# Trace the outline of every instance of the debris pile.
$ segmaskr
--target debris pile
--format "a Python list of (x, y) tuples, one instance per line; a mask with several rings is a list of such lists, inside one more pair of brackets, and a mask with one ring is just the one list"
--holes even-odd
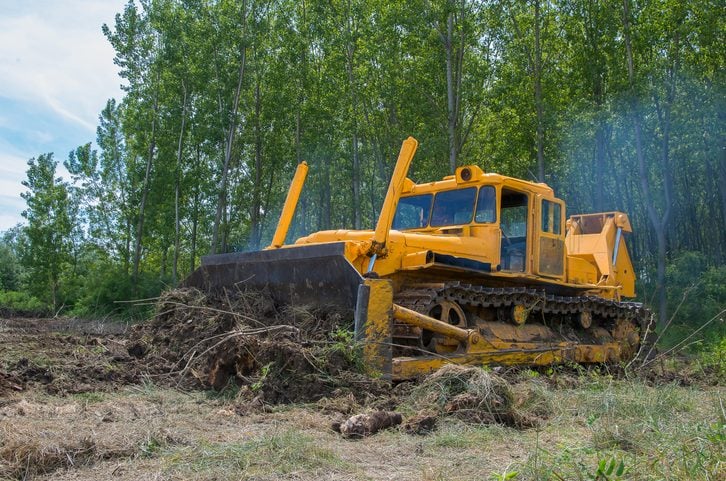
[(521, 407), (526, 404), (530, 404), (529, 396), (533, 393), (522, 393), (514, 389), (507, 380), (491, 372), (478, 367), (471, 367), (451, 364), (444, 366), (429, 376), (419, 385), (412, 389), (410, 404), (424, 413), (419, 415), (423, 420), (432, 416), (432, 411), (445, 416), (452, 416), (469, 423), (480, 424), (503, 424), (519, 428), (531, 427), (539, 423), (539, 417)]
[(376, 411), (369, 414), (358, 414), (353, 416), (341, 423), (335, 423), (333, 426), (334, 430), (338, 431), (346, 438), (360, 438), (374, 434), (379, 431), (401, 424), (402, 420), (402, 416), (400, 413), (387, 411)]
[(265, 292), (234, 290), (211, 296), (193, 288), (183, 288), (165, 292), (157, 303), (157, 314), (150, 322), (133, 327), (127, 352), (146, 363), (166, 365), (171, 381), (185, 387), (223, 390), (232, 388), (252, 399), (261, 398), (264, 403), (314, 402), (333, 393), (350, 392), (357, 396), (382, 392), (382, 384), (363, 375), (360, 354), (347, 330), (346, 320), (338, 314), (311, 310), (299, 306), (278, 309)]

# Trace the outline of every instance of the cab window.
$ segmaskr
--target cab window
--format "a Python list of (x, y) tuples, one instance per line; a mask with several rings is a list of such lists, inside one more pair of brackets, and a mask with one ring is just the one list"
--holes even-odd
[(430, 226), (435, 227), (453, 225), (468, 224), (472, 221), (476, 191), (475, 187), (468, 188), (441, 192), (435, 196)]
[(402, 230), (422, 228), (427, 226), (433, 197), (432, 194), (419, 195), (404, 197), (400, 198), (393, 223), (392, 228), (398, 230)]
[(496, 189), (492, 186), (483, 186), (479, 191), (477, 202), (475, 221), (478, 223), (492, 223), (496, 222)]
[(502, 193), (501, 221), (500, 226), (504, 236), (510, 238), (521, 238), (523, 242), (527, 234), (527, 226), (528, 198), (526, 194), (504, 189)]
[(542, 231), (545, 232), (557, 235), (561, 235), (561, 210), (560, 204), (546, 200), (542, 200), (541, 216), (542, 215), (541, 221)]

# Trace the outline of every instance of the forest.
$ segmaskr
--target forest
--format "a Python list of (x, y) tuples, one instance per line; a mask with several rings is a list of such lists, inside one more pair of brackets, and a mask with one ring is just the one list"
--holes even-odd
[[(206, 254), (258, 249), (268, 244), (296, 165), (306, 160), (311, 170), (288, 240), (320, 229), (373, 227), (402, 140), (411, 135), (421, 143), (409, 175), (418, 183), (439, 179), (460, 165), (476, 164), (486, 171), (548, 183), (566, 203), (569, 214), (618, 210), (628, 213), (634, 229), (627, 239), (637, 270), (639, 300), (650, 306), (673, 344), (700, 330), (690, 341), (724, 339), (723, 310), (726, 305), (726, 13), (719, 0), (316, 0), (130, 0), (112, 24), (99, 26), (114, 49), (124, 98), (109, 100), (99, 116), (96, 138), (70, 152), (41, 153), (27, 162), (25, 222), (3, 233), (0, 243), (0, 307), (12, 311), (130, 319), (143, 313), (126, 301), (153, 297), (184, 279)], [(60, 162), (70, 173), (70, 179), (59, 176)]]

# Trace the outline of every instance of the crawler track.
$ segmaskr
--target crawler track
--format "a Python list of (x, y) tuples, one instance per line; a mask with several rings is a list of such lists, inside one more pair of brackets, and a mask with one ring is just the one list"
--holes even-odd
[[(650, 311), (640, 303), (615, 301), (594, 296), (567, 297), (548, 294), (543, 290), (519, 287), (509, 288), (495, 288), (451, 282), (450, 283), (410, 285), (395, 295), (394, 303), (464, 328), (477, 329), (483, 338), (494, 345), (528, 346), (534, 349), (548, 349), (555, 345), (568, 345), (574, 349), (579, 346), (603, 346), (617, 343), (621, 347), (616, 361), (630, 361), (640, 350), (643, 336), (651, 319)], [(415, 356), (428, 351), (440, 354), (452, 353), (461, 348), (456, 342), (411, 326), (396, 324), (394, 328), (394, 344), (402, 346), (394, 355)]]

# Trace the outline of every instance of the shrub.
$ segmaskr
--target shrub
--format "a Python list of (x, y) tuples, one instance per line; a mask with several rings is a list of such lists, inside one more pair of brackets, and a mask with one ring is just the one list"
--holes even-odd
[(49, 314), (49, 309), (47, 305), (36, 298), (25, 292), (19, 291), (0, 291), (0, 312), (4, 315), (27, 316), (42, 316)]

